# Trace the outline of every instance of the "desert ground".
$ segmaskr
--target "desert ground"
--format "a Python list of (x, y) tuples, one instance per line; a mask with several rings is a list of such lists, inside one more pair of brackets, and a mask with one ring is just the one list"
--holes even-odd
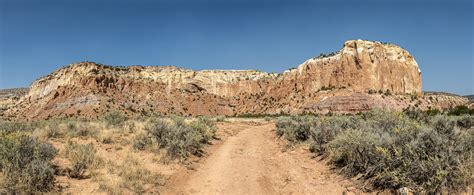
[(113, 112), (98, 120), (86, 120), (68, 119), (28, 122), (1, 121), (0, 159), (2, 170), (0, 177), (0, 192), (50, 192), (80, 194), (124, 194), (147, 193), (172, 194), (376, 194), (450, 192), (469, 194), (472, 190), (471, 185), (473, 163), (472, 159), (473, 117), (468, 115), (430, 115), (415, 111), (402, 113), (384, 110), (375, 110), (361, 115), (311, 116), (288, 116), (257, 118), (193, 117), (156, 117), (129, 119), (117, 112)]
[[(294, 148), (287, 147), (284, 141), (275, 135), (275, 122), (259, 119), (228, 119), (227, 121), (217, 123), (217, 138), (206, 148), (203, 157), (192, 156), (187, 162), (171, 162), (163, 161), (163, 156), (154, 152), (134, 150), (132, 146), (133, 133), (122, 136), (116, 135), (110, 138), (117, 141), (105, 144), (93, 138), (82, 137), (72, 139), (79, 143), (93, 143), (97, 151), (97, 156), (105, 166), (98, 166), (84, 178), (74, 179), (64, 175), (57, 178), (58, 189), (63, 193), (104, 193), (135, 192), (170, 194), (341, 194), (345, 192), (359, 192), (355, 186), (355, 182), (350, 180), (330, 169), (324, 161), (310, 153), (302, 147)], [(142, 168), (155, 178), (149, 180), (141, 178), (126, 178), (129, 179), (138, 179), (138, 184), (127, 184), (114, 174), (122, 169), (129, 169)], [(59, 154), (53, 161), (64, 170), (71, 164)], [(52, 139), (51, 143), (61, 151), (66, 143), (63, 139)]]
[(340, 194), (355, 189), (353, 182), (333, 172), (321, 161), (314, 158), (305, 150), (286, 148), (275, 135), (275, 123), (261, 120), (253, 121), (242, 121), (236, 120), (219, 124), (219, 131), (231, 133), (222, 140), (218, 142), (208, 150), (209, 154), (202, 160), (192, 165), (186, 170), (177, 172), (172, 178), (169, 184), (163, 187), (163, 194)]

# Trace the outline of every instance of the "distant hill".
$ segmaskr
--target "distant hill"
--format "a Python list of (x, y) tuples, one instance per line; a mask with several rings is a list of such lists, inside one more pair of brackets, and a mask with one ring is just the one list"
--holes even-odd
[(440, 95), (455, 96), (461, 96), (459, 95), (447, 92), (431, 91), (424, 91), (423, 94), (426, 95)]
[(464, 97), (468, 98), (470, 101), (474, 101), (474, 95), (465, 95)]
[(0, 89), (0, 99), (6, 99), (14, 97), (19, 97), (23, 96), (28, 93), (29, 89), (27, 88), (13, 88), (9, 89)]
[(14, 105), (19, 99), (27, 94), (29, 90), (28, 88), (13, 88), (11, 89), (0, 89), (0, 116), (2, 116), (4, 111), (8, 109)]

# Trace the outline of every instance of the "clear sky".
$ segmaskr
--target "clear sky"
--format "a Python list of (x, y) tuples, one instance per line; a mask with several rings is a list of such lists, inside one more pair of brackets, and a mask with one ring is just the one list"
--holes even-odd
[(294, 66), (315, 55), (339, 50), (347, 39), (364, 39), (395, 43), (406, 49), (414, 56), (421, 68), (424, 90), (446, 91), (464, 95), (474, 94), (473, 29), (473, 0), (370, 0), (366, 1), (356, 0), (294, 1), (246, 0), (174, 0), (157, 1), (143, 0), (0, 0), (0, 88), (22, 87), (62, 66), (78, 61), (93, 61), (110, 65), (174, 65), (192, 69), (255, 69), (270, 72), (280, 72)]

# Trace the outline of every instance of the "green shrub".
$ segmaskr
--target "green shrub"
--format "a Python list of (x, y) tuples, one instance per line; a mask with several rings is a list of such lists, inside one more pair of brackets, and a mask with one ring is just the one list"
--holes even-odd
[(352, 176), (362, 172), (365, 172), (369, 167), (377, 162), (376, 147), (381, 145), (380, 137), (369, 131), (358, 129), (351, 129), (344, 132), (339, 135), (333, 140), (328, 143), (328, 150), (331, 162), (340, 167), (342, 167), (345, 172)]
[(77, 144), (70, 141), (68, 141), (65, 147), (65, 154), (68, 159), (69, 159), (72, 165), (69, 171), (69, 176), (73, 178), (83, 178), (84, 176), (85, 170), (91, 166), (92, 166), (96, 159), (95, 155), (96, 151), (92, 143), (86, 144)]
[(51, 163), (51, 161), (57, 153), (57, 151), (51, 144), (40, 141), (20, 132), (15, 132), (17, 133), (0, 134), (0, 167), (5, 177), (4, 187), (9, 191), (16, 191), (20, 192), (24, 191), (31, 192), (44, 192), (52, 189), (54, 185), (54, 173), (55, 171)]
[(276, 125), (275, 133), (276, 131), (277, 136), (282, 137), (285, 133), (285, 131), (289, 131), (290, 126), (292, 122), (292, 119), (289, 117), (278, 117), (276, 121), (275, 127)]
[(332, 117), (324, 117), (319, 119), (318, 122), (311, 126), (310, 131), (311, 132), (310, 137), (310, 151), (322, 155), (326, 152), (327, 144), (332, 140), (340, 133), (349, 129), (354, 129), (359, 128), (360, 122), (360, 117), (354, 116), (350, 116), (346, 117), (342, 116), (334, 116)]
[(464, 129), (469, 129), (474, 126), (474, 116), (465, 115), (465, 116), (460, 117), (457, 121), (457, 126), (458, 126)]
[(404, 114), (411, 119), (415, 120), (420, 121), (424, 120), (425, 115), (424, 117), (423, 111), (422, 111), (418, 108), (413, 108), (409, 107), (403, 111)]
[(163, 148), (167, 146), (169, 142), (168, 138), (170, 138), (173, 130), (171, 124), (170, 124), (166, 121), (162, 119), (158, 119), (153, 121), (151, 125), (145, 128), (145, 129), (150, 136), (160, 148)]
[(114, 126), (119, 126), (123, 124), (127, 119), (127, 117), (124, 113), (117, 111), (112, 111), (108, 113), (107, 113), (104, 117), (105, 122), (109, 125)]
[(407, 151), (406, 158), (412, 159), (411, 164), (407, 166), (408, 170), (406, 176), (418, 186), (422, 186), (429, 191), (434, 192), (442, 190), (459, 190), (469, 186), (472, 172), (472, 152), (472, 144), (474, 140), (472, 136), (472, 129), (468, 132), (462, 132), (455, 128), (454, 121), (445, 117), (439, 117), (435, 119), (434, 127), (423, 129), (417, 136), (407, 148), (402, 147), (403, 150)]
[[(160, 148), (165, 149), (167, 155), (172, 159), (186, 159), (190, 155), (201, 155), (203, 145), (209, 142), (214, 137), (215, 131), (215, 125), (213, 121), (208, 118), (200, 118), (188, 124), (181, 118), (174, 117), (170, 123), (162, 119), (155, 120), (151, 126), (146, 128), (147, 133), (157, 145)], [(138, 149), (141, 146), (137, 145)]]
[(448, 115), (454, 115), (458, 116), (467, 114), (468, 115), (472, 114), (472, 113), (474, 109), (470, 109), (465, 105), (459, 105), (452, 109), (448, 112)]
[[(387, 113), (368, 120), (365, 127), (359, 129), (346, 131), (338, 135), (334, 140), (329, 143), (331, 161), (351, 175), (361, 174), (372, 182), (374, 186), (385, 188), (397, 188), (409, 186), (415, 189), (424, 189), (430, 192), (435, 192), (441, 190), (458, 190), (469, 185), (469, 164), (473, 149), (469, 149), (464, 137), (455, 127), (455, 122), (444, 117), (436, 118), (431, 127), (422, 128), (416, 122), (408, 120), (405, 117)], [(391, 118), (397, 120), (389, 120)]]
[[(333, 165), (342, 169), (344, 173), (353, 176), (359, 176), (377, 188), (393, 188), (408, 187), (415, 190), (432, 193), (441, 191), (456, 192), (472, 185), (474, 134), (474, 128), (468, 128), (473, 119), (468, 116), (460, 117), (434, 116), (424, 115), (422, 121), (415, 115), (405, 114), (381, 110), (376, 110), (357, 116), (341, 116), (321, 117), (306, 124), (310, 124), (310, 150), (327, 157)], [(277, 135), (286, 137), (291, 142), (303, 140), (295, 139), (292, 135), (302, 131), (306, 132), (307, 125), (298, 125), (303, 119), (291, 118), (281, 118), (277, 123)]]
[(22, 172), (19, 184), (24, 186), (27, 189), (31, 189), (31, 191), (45, 191), (49, 190), (53, 188), (55, 179), (54, 176), (55, 170), (52, 166), (51, 163), (43, 160), (36, 159), (31, 162)]
[(435, 116), (441, 114), (441, 111), (438, 109), (434, 108), (434, 109), (430, 107), (426, 112), (427, 115), (430, 116)]
[(310, 128), (314, 125), (316, 121), (316, 117), (310, 116), (302, 116), (300, 117), (280, 117), (277, 119), (276, 126), (276, 132), (278, 136), (286, 138), (290, 143), (294, 143), (301, 142), (308, 140), (310, 136)]
[(152, 141), (148, 135), (141, 133), (135, 137), (133, 144), (133, 148), (137, 150), (143, 150), (149, 145), (153, 142)]
[(217, 129), (214, 120), (213, 122), (210, 118), (204, 117), (200, 117), (190, 123), (190, 126), (202, 136), (201, 140), (199, 141), (202, 143), (207, 144), (213, 139)]
[(322, 154), (325, 150), (326, 145), (329, 141), (333, 140), (336, 135), (340, 132), (345, 130), (349, 128), (355, 128), (360, 117), (355, 117), (325, 116), (321, 117), (309, 116), (296, 116), (292, 117), (278, 117), (276, 124), (276, 133), (277, 135), (286, 139), (292, 144), (300, 142), (304, 142), (309, 141), (310, 145), (310, 150), (319, 154)]

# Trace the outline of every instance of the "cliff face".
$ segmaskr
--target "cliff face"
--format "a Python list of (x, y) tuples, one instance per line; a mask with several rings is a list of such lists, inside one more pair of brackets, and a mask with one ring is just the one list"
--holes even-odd
[[(4, 113), (7, 117), (32, 119), (65, 116), (77, 116), (93, 118), (111, 110), (121, 110), (131, 115), (141, 114), (212, 115), (266, 114), (289, 113), (316, 112), (323, 110), (319, 105), (329, 97), (338, 96), (351, 96), (355, 94), (366, 94), (370, 91), (381, 91), (396, 95), (421, 95), (421, 73), (415, 60), (409, 53), (398, 46), (376, 42), (357, 40), (346, 41), (341, 50), (328, 56), (322, 56), (309, 59), (294, 69), (288, 70), (280, 74), (273, 74), (251, 70), (213, 70), (195, 71), (169, 66), (148, 66), (112, 67), (89, 62), (73, 64), (58, 70), (34, 82), (29, 91), (15, 106)], [(352, 106), (350, 110), (338, 109), (350, 112), (363, 110), (364, 106)]]
[(389, 91), (395, 94), (409, 94), (413, 93), (421, 95), (421, 72), (414, 58), (405, 50), (397, 46), (390, 44), (384, 44), (377, 42), (373, 42), (357, 40), (355, 41), (349, 41), (345, 42), (343, 49), (331, 57), (315, 58), (308, 60), (297, 68), (294, 72), (296, 80), (310, 87), (314, 90), (324, 86), (334, 86), (337, 88), (346, 87), (354, 89), (352, 90), (362, 92), (370, 90), (377, 90)]

